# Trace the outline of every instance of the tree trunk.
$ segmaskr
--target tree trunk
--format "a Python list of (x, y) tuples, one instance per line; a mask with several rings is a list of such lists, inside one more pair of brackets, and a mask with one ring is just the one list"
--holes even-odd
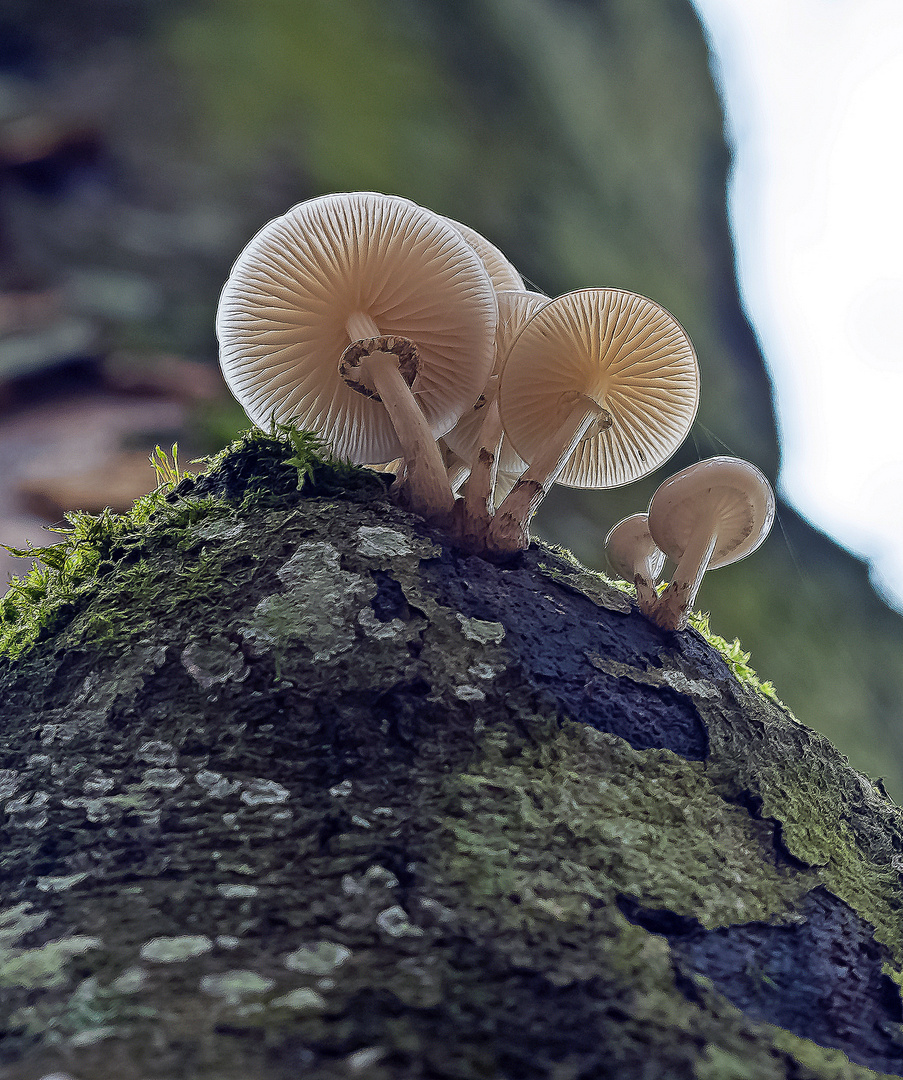
[(96, 538), (97, 575), (69, 586), (51, 573), (36, 642), (0, 660), (3, 831), (0, 927), (1, 1077), (25, 1080), (60, 1071), (79, 1080), (401, 1078), (835, 1078), (902, 1073), (901, 1005), (903, 824), (899, 810), (828, 743), (747, 682), (695, 630), (667, 634), (645, 620), (625, 594), (567, 557), (538, 545), (500, 565), (458, 552), (392, 503), (375, 477), (315, 463), (301, 493), (286, 442), (249, 437), (199, 480), (185, 480), (140, 527)]

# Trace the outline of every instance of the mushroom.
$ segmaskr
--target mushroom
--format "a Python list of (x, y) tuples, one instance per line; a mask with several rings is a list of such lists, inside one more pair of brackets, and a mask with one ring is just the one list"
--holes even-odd
[(444, 219), (457, 229), (476, 252), (484, 264), (497, 291), (522, 291), (526, 289), (523, 279), (516, 269), (499, 249), (479, 233), (471, 227), (450, 218)]
[(742, 559), (760, 546), (770, 531), (775, 514), (775, 498), (769, 482), (757, 467), (743, 460), (730, 457), (713, 457), (690, 466), (664, 481), (653, 495), (648, 512), (649, 530), (657, 545), (677, 566), (671, 581), (650, 612), (651, 620), (664, 629), (676, 630), (684, 627), (704, 573)]
[(647, 513), (637, 513), (624, 518), (609, 531), (605, 541), (606, 554), (611, 567), (619, 577), (634, 584), (640, 609), (648, 615), (658, 598), (655, 585), (661, 573), (665, 560), (665, 555), (656, 544), (649, 531)]
[(482, 550), (490, 523), (494, 488), (498, 471), (518, 475), (527, 467), (504, 437), (497, 403), (498, 373), (513, 342), (532, 316), (549, 302), (549, 298), (533, 291), (497, 291), (499, 318), (495, 341), (495, 368), (480, 399), (445, 437), (445, 441), (461, 458), (470, 463), (470, 473), (463, 487), (463, 500), (460, 504), (459, 542), (465, 549)]
[[(470, 409), (465, 412), (457, 423), (443, 438), (447, 445), (465, 461), (472, 462), (478, 456), (481, 443), (481, 432), (489, 414), (486, 409), (495, 402), (498, 386), (498, 373), (514, 340), (532, 316), (549, 301), (549, 297), (536, 292), (524, 290), (503, 290), (496, 293), (499, 314), (495, 340), (495, 357), (493, 371), (479, 398)], [(499, 467), (510, 472), (526, 469), (526, 465), (508, 444), (504, 447), (505, 457), (499, 463)]]
[(402, 492), (410, 509), (439, 520), (451, 511), (454, 502), (436, 439), (447, 432), (480, 395), (493, 365), (497, 305), (491, 279), (479, 257), (456, 228), (437, 215), (403, 198), (366, 192), (323, 196), (300, 204), (262, 228), (241, 253), (222, 292), (217, 315), (220, 361), (227, 383), (252, 420), (260, 426), (291, 421), (324, 437), (336, 455), (364, 465), (404, 457), (405, 471)]
[(528, 522), (553, 482), (579, 487), (614, 487), (634, 481), (662, 464), (684, 442), (698, 406), (698, 368), (692, 343), (672, 315), (647, 298), (618, 289), (587, 289), (569, 293), (547, 303), (530, 319), (510, 349), (500, 376), (498, 400), (502, 426), (515, 451), (530, 464), (496, 511), (489, 532), (489, 548), (498, 553), (511, 553), (529, 545)]

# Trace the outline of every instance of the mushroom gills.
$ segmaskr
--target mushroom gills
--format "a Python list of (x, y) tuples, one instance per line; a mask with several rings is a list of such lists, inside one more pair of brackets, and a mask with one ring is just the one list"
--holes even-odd
[(705, 572), (740, 560), (758, 548), (767, 536), (773, 522), (775, 507), (774, 493), (767, 479), (754, 465), (737, 458), (715, 457), (694, 464), (664, 481), (653, 495), (648, 512), (649, 531), (656, 543), (677, 565), (672, 579), (648, 615), (662, 629), (679, 630), (685, 626)]

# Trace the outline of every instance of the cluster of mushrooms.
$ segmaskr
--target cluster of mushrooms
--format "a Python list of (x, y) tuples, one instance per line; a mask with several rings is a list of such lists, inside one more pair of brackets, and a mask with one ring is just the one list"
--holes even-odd
[[(553, 483), (601, 489), (631, 483), (663, 464), (684, 441), (696, 415), (700, 376), (693, 346), (673, 316), (648, 298), (614, 288), (581, 289), (552, 299), (528, 289), (521, 276), (496, 247), (473, 230), (401, 197), (359, 192), (324, 196), (299, 204), (261, 229), (235, 261), (216, 313), (221, 365), (228, 385), (252, 421), (263, 429), (288, 422), (318, 434), (339, 458), (397, 473), (395, 489), (404, 505), (448, 531), (462, 549), (490, 556), (504, 556), (529, 546), (528, 522)], [(726, 564), (754, 550), (766, 536), (774, 513), (774, 494), (758, 469), (737, 459), (716, 458), (684, 470), (661, 485), (646, 515), (637, 515), (613, 528), (606, 545), (615, 570), (636, 585), (640, 610), (664, 628), (681, 629), (705, 569)], [(656, 584), (666, 555), (678, 564), (674, 576), (660, 596)]]

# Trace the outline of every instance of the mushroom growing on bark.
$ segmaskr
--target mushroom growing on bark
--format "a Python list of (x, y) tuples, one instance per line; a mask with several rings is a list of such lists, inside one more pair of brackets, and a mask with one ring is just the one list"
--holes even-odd
[(437, 520), (450, 513), (454, 502), (436, 439), (445, 434), (480, 395), (492, 368), (498, 310), (493, 285), (482, 261), (458, 230), (443, 218), (403, 198), (372, 193), (326, 195), (300, 204), (262, 228), (241, 253), (222, 292), (217, 315), (220, 361), (227, 383), (252, 420), (260, 426), (291, 421), (324, 437), (336, 455), (360, 464), (387, 462), (401, 455), (406, 463), (402, 493), (410, 509)]
[(661, 465), (684, 442), (698, 406), (698, 369), (694, 349), (683, 329), (669, 313), (647, 298), (618, 289), (587, 289), (569, 293), (547, 303), (530, 319), (512, 346), (501, 373), (498, 398), (502, 426), (514, 449), (530, 465), (496, 511), (489, 533), (489, 548), (498, 553), (514, 552), (529, 545), (528, 521), (554, 481), (574, 487), (612, 487), (632, 482)]
[(677, 566), (671, 581), (649, 613), (651, 619), (663, 629), (683, 629), (705, 572), (738, 561), (756, 550), (768, 535), (774, 519), (775, 501), (771, 485), (758, 468), (748, 462), (733, 457), (715, 457), (694, 464), (664, 481), (651, 499), (648, 515), (649, 530), (657, 545)]
[(648, 616), (657, 599), (656, 585), (665, 561), (665, 555), (656, 544), (649, 531), (647, 513), (637, 513), (621, 520), (609, 532), (605, 541), (606, 554), (612, 569), (624, 580), (634, 583), (640, 609)]

